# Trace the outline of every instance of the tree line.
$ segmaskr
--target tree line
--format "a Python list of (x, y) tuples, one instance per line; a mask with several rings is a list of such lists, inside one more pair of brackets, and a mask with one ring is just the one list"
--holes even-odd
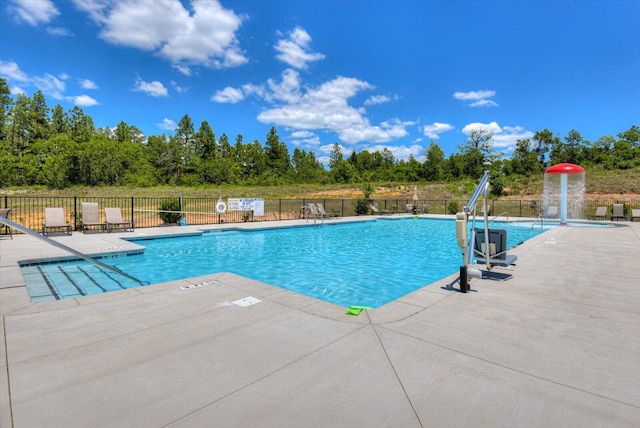
[(515, 175), (526, 176), (541, 174), (548, 165), (566, 162), (610, 170), (635, 168), (640, 166), (640, 129), (636, 124), (615, 136), (603, 136), (592, 142), (585, 140), (578, 131), (572, 130), (563, 138), (547, 129), (536, 132), (532, 139), (519, 139), (510, 160), (494, 148), (492, 132), (485, 130), (474, 130), (467, 140), (458, 146), (458, 151), (447, 157), (438, 144), (432, 141), (425, 150), (425, 160), (421, 162), (411, 155), (408, 160), (396, 159), (390, 150), (343, 153), (338, 143), (334, 143), (327, 167), (318, 161), (314, 152), (296, 148), (291, 155), (287, 145), (281, 141), (275, 127), (271, 128), (264, 141), (244, 142), (240, 133), (232, 143), (224, 132), (218, 138), (208, 121), (202, 121), (197, 129), (187, 113), (177, 125), (174, 135), (144, 135), (136, 126), (121, 122), (114, 128), (95, 128), (93, 119), (78, 106), (66, 111), (59, 104), (50, 109), (42, 92), (37, 90), (31, 98), (21, 93), (12, 98), (5, 79), (0, 78), (0, 182), (4, 186), (28, 186), (41, 185), (59, 189), (77, 185), (95, 186), (118, 185), (144, 187), (160, 185), (279, 185), (297, 183), (419, 182), (456, 180), (462, 178), (478, 179), (487, 168), (492, 172), (494, 187), (503, 178)]

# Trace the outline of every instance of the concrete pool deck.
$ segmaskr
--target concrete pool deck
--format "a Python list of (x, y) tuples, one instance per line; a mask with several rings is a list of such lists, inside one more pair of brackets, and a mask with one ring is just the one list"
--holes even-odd
[[(516, 267), (494, 271), (512, 275), (508, 280), (472, 280), (470, 294), (459, 293), (455, 274), (381, 307), (355, 316), (346, 315), (344, 308), (229, 273), (223, 273), (82, 298), (31, 304), (17, 262), (21, 260), (60, 256), (62, 251), (25, 234), (0, 239), (0, 427), (170, 426), (269, 427), (348, 427), (503, 426), (534, 427), (599, 426), (638, 427), (640, 412), (640, 223), (625, 222), (625, 228), (555, 227), (510, 251), (519, 256)], [(118, 237), (149, 236), (214, 228), (189, 226), (138, 230), (132, 233), (78, 234), (54, 238), (78, 250), (94, 254), (137, 248)], [(246, 307), (230, 303), (250, 296), (263, 301)], [(278, 224), (304, 224), (299, 219)], [(202, 286), (183, 289), (188, 283)]]

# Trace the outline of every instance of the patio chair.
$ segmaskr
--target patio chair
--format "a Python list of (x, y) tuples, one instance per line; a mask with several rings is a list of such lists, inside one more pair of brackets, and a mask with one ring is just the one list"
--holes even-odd
[(316, 203), (315, 206), (318, 211), (320, 214), (322, 216), (326, 218), (334, 218), (339, 216), (339, 214), (337, 213), (327, 213), (321, 203)]
[(626, 220), (626, 217), (624, 213), (624, 205), (622, 204), (613, 204), (613, 207), (611, 220), (613, 221), (619, 219)]
[(415, 204), (406, 204), (406, 212), (409, 213), (413, 213), (414, 205)]
[(604, 206), (602, 207), (597, 207), (595, 214), (590, 217), (590, 219), (595, 220), (602, 220), (606, 219), (608, 210), (608, 207)]
[(629, 220), (634, 221), (635, 218), (640, 219), (640, 209), (632, 209), (631, 218), (631, 219)]
[(106, 226), (107, 233), (115, 229), (129, 230), (132, 231), (134, 230), (134, 225), (132, 221), (127, 221), (123, 220), (120, 208), (105, 208)]
[(81, 202), (82, 214), (81, 230), (84, 233), (91, 228), (94, 227), (101, 231), (106, 231), (106, 222), (100, 221), (100, 217), (98, 203)]
[[(12, 240), (12, 229), (8, 226), (2, 223), (0, 223), (0, 231), (5, 230), (5, 235), (9, 235)], [(9, 212), (12, 210), (9, 208), (2, 208), (4, 209), (0, 209), (0, 217), (8, 218)]]
[(547, 209), (545, 217), (550, 218), (554, 218), (558, 217), (558, 206), (552, 205), (547, 208)]
[(382, 214), (394, 214), (394, 211), (383, 209), (379, 209), (377, 205), (379, 205), (375, 201), (369, 205), (371, 209), (373, 214), (381, 215)]
[(320, 217), (320, 213), (316, 207), (315, 203), (308, 203), (307, 205), (302, 207), (302, 210), (303, 218), (307, 218), (314, 217), (312, 218)]
[[(507, 254), (507, 231), (503, 229), (489, 229), (488, 246), (485, 240), (485, 230), (479, 229), (475, 229), (474, 250), (474, 254), (478, 264), (485, 264), (488, 256), (490, 265), (494, 265), (498, 266), (507, 267), (514, 264), (518, 256)], [(489, 250), (486, 251), (487, 246)]]
[(53, 207), (55, 208), (45, 208), (45, 222), (42, 227), (42, 234), (46, 236), (49, 233), (56, 230), (62, 230), (62, 232), (66, 234), (71, 235), (72, 231), (71, 225), (65, 220), (64, 208)]

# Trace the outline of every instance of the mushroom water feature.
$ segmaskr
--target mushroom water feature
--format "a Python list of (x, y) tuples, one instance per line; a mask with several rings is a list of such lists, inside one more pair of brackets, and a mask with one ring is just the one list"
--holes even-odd
[(560, 224), (566, 225), (569, 218), (577, 219), (582, 217), (583, 204), (585, 189), (585, 170), (581, 167), (577, 165), (569, 163), (560, 163), (550, 167), (545, 171), (544, 178), (544, 183), (543, 206), (546, 211), (551, 206), (560, 206)]

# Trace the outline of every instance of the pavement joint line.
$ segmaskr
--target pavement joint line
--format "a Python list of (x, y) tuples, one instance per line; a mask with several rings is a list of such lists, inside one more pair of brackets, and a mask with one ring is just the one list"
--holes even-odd
[(593, 392), (549, 379), (502, 364), (468, 353), (458, 350), (427, 340), (383, 326), (380, 326), (380, 328), (386, 329), (394, 333), (408, 337), (437, 347), (487, 363), (494, 366), (498, 367), (536, 379), (563, 387), (613, 402), (628, 406), (633, 408), (640, 409), (640, 406), (609, 397)]
[[(382, 340), (379, 335), (375, 324), (371, 322), (371, 320), (367, 311), (365, 311), (367, 316), (368, 321), (372, 328), (388, 362), (406, 398), (421, 428), (425, 426), (424, 425), (421, 420), (417, 411), (397, 371), (386, 349)], [(384, 328), (381, 325), (380, 328)]]
[(164, 428), (172, 425), (202, 410), (252, 386), (259, 383), (268, 378), (299, 362), (336, 343), (362, 330), (372, 324), (364, 324), (326, 344), (281, 366), (262, 376), (216, 399), (195, 409), (184, 414), (180, 417), (162, 426)]
[(3, 328), (2, 332), (4, 339), (5, 368), (6, 372), (7, 380), (8, 404), (11, 424), (11, 426), (14, 426), (13, 411), (12, 405), (11, 382), (9, 369), (8, 352), (8, 348), (6, 326), (6, 316), (2, 315), (3, 324), (2, 322)]
[[(103, 339), (64, 349), (46, 354), (39, 355), (35, 357), (20, 361), (13, 364), (21, 364), (30, 361), (37, 360), (59, 354), (92, 346), (97, 344), (111, 341), (128, 336), (132, 334), (136, 334), (174, 323), (201, 316), (221, 309), (222, 308), (216, 307), (215, 308), (201, 312), (187, 315), (157, 324), (108, 337)], [(8, 347), (8, 343), (6, 339), (6, 331), (5, 333), (5, 347)], [(68, 309), (80, 307), (82, 305), (78, 305)], [(6, 322), (5, 324), (5, 330), (6, 328)]]

